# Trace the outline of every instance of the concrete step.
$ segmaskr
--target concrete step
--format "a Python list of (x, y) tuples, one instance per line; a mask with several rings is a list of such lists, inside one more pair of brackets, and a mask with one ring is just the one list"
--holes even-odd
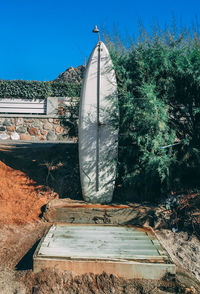
[(146, 222), (151, 221), (152, 217), (153, 210), (149, 207), (143, 207), (138, 204), (130, 204), (126, 205), (116, 204), (109, 205), (91, 204), (81, 201), (74, 200), (68, 199), (56, 199), (49, 202), (46, 207), (44, 214), (44, 218), (49, 222), (55, 223), (56, 222), (87, 224), (125, 224), (142, 225)]

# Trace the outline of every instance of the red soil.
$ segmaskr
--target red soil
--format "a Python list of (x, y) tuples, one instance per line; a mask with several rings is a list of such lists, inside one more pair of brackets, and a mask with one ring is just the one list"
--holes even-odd
[(23, 172), (12, 168), (0, 161), (0, 204), (1, 208), (0, 215), (0, 223), (12, 224), (13, 223), (19, 224), (36, 221), (41, 213), (41, 208), (50, 200), (58, 196), (45, 186), (39, 185), (39, 186)]

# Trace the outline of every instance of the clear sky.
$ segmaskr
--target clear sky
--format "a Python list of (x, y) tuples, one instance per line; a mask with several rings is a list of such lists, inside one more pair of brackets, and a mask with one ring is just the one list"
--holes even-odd
[(153, 19), (157, 18), (162, 27), (165, 23), (170, 23), (173, 14), (179, 23), (179, 21), (186, 25), (191, 24), (195, 17), (200, 15), (200, 0), (114, 0), (75, 0), (0, 0), (0, 79), (16, 79), (48, 81), (56, 78), (60, 73), (64, 71), (70, 66), (74, 67), (85, 63), (97, 41), (97, 35), (90, 33), (96, 23), (100, 29), (105, 28), (112, 33), (113, 24), (118, 27), (122, 35), (127, 33), (131, 35), (136, 34), (138, 21), (140, 18), (147, 29), (152, 25)]

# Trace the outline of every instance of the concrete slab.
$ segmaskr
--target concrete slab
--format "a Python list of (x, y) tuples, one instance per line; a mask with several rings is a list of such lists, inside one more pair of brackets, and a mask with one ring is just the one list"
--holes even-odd
[(83, 225), (61, 224), (59, 225), (53, 225), (41, 241), (34, 255), (34, 272), (37, 272), (44, 268), (55, 267), (61, 270), (67, 270), (72, 271), (73, 275), (77, 275), (91, 272), (95, 274), (100, 274), (104, 271), (109, 274), (113, 274), (127, 278), (160, 279), (167, 273), (175, 274), (175, 266), (171, 261), (167, 253), (162, 247), (152, 231), (149, 229), (143, 229), (131, 226), (92, 225)]
[(67, 199), (55, 199), (49, 202), (46, 207), (44, 215), (44, 218), (49, 222), (55, 223), (56, 222), (79, 224), (111, 224), (115, 225), (120, 224), (120, 225), (125, 224), (139, 225), (142, 226), (146, 222), (150, 222), (152, 219), (152, 207), (143, 207), (138, 204), (113, 204), (109, 205), (95, 204), (86, 203), (85, 201)]

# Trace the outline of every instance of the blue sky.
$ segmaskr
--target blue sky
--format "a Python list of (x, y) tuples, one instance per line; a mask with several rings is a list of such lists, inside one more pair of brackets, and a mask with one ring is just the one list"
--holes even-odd
[(106, 28), (106, 30), (112, 32), (113, 26), (117, 26), (122, 35), (128, 33), (130, 35), (136, 34), (138, 21), (140, 18), (147, 29), (151, 26), (154, 18), (158, 20), (161, 26), (170, 22), (173, 14), (177, 21), (187, 25), (194, 21), (195, 17), (200, 15), (200, 0), (192, 0), (188, 1), (180, 0), (142, 0), (138, 1), (132, 0), (103, 0), (99, 1), (95, 0), (91, 1), (55, 0), (0, 0), (0, 37), (1, 41), (0, 46), (0, 79), (16, 79), (48, 81), (56, 78), (60, 73), (64, 71), (70, 66), (75, 67), (85, 62), (97, 41), (97, 35), (90, 33), (96, 23), (100, 29)]

